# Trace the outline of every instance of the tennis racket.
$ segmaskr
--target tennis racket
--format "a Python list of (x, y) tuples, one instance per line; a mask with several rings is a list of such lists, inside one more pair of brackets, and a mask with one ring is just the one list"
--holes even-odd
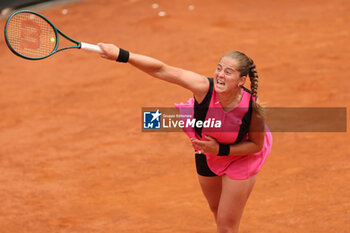
[[(76, 48), (93, 51), (101, 53), (102, 51), (99, 46), (74, 40), (63, 33), (46, 18), (40, 14), (29, 10), (22, 10), (13, 13), (8, 19), (5, 25), (4, 33), (6, 42), (11, 51), (15, 54), (23, 58), (33, 60), (38, 60), (46, 58), (58, 52), (68, 49)], [(59, 48), (59, 34), (71, 42), (75, 44), (75, 45)]]

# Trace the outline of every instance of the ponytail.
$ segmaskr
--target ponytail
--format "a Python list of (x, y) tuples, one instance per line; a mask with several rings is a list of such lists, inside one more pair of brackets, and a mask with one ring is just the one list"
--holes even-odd
[(249, 58), (250, 64), (249, 72), (248, 74), (251, 84), (251, 88), (252, 96), (255, 97), (255, 101), (253, 103), (253, 107), (259, 117), (264, 117), (264, 108), (257, 102), (258, 84), (258, 75), (255, 64), (251, 58)]

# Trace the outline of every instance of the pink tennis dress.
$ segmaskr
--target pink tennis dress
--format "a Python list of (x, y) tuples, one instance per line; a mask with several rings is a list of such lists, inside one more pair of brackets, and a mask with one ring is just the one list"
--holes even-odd
[[(213, 79), (209, 77), (210, 87), (207, 95), (200, 105), (193, 97), (185, 103), (176, 104), (180, 116), (184, 120), (190, 121), (197, 120), (202, 120), (201, 128), (191, 127), (187, 127), (183, 128), (184, 132), (191, 138), (196, 138), (202, 140), (207, 140), (204, 136), (210, 136), (216, 139), (219, 143), (226, 144), (232, 144), (248, 140), (248, 132), (252, 111), (252, 103), (253, 99), (249, 90), (242, 87), (242, 95), (240, 103), (232, 110), (228, 112), (224, 111), (220, 103), (218, 96), (213, 86)], [(270, 131), (265, 124), (265, 134), (264, 145), (261, 151), (256, 153), (242, 156), (219, 156), (215, 154), (205, 153), (196, 158), (197, 173), (205, 176), (219, 176), (224, 174), (228, 175), (231, 179), (246, 179), (258, 173), (261, 169), (271, 150), (272, 144), (272, 136)], [(204, 169), (203, 166), (207, 167), (208, 171), (200, 172)]]

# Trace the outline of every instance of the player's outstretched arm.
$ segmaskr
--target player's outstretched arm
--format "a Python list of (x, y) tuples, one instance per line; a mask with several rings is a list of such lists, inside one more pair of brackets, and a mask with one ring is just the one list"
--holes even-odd
[[(208, 91), (209, 87), (209, 83), (206, 77), (198, 74), (194, 72), (168, 65), (154, 58), (147, 56), (134, 53), (130, 53), (128, 63), (141, 70), (156, 78), (172, 83), (179, 85), (193, 92), (197, 100), (197, 101), (201, 101), (205, 96)], [(101, 54), (102, 57), (115, 61), (118, 58), (120, 49), (116, 46), (112, 44), (99, 43), (99, 45), (103, 51)]]

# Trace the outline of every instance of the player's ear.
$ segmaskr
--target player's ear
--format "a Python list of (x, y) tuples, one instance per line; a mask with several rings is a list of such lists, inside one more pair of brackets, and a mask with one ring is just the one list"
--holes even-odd
[(244, 76), (240, 77), (240, 79), (238, 85), (239, 86), (243, 86), (245, 84), (247, 77), (248, 76)]

